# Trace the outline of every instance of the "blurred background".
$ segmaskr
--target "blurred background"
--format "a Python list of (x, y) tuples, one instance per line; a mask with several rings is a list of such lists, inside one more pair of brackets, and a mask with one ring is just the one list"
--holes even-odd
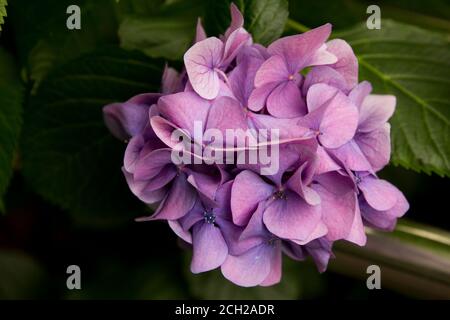
[[(360, 80), (368, 79), (374, 83), (376, 93), (389, 92), (398, 95), (400, 112), (393, 120), (393, 163), (379, 174), (405, 193), (412, 207), (391, 235), (370, 230), (367, 247), (338, 244), (327, 272), (319, 275), (311, 261), (294, 262), (285, 257), (283, 279), (280, 284), (269, 288), (240, 288), (224, 280), (218, 271), (193, 276), (189, 271), (190, 251), (182, 246), (164, 222), (137, 223), (132, 219), (150, 213), (129, 192), (120, 170), (125, 145), (111, 138), (102, 123), (101, 107), (109, 102), (126, 100), (136, 93), (158, 91), (164, 61), (179, 69), (182, 55), (193, 39), (197, 17), (202, 17), (209, 36), (220, 34), (229, 22), (229, 1), (171, 0), (40, 0), (4, 0), (0, 0), (1, 33), (0, 38), (0, 199), (0, 275), (0, 299), (344, 299), (450, 298), (450, 219), (448, 203), (450, 186), (449, 99), (450, 67), (449, 63), (450, 5), (446, 0), (411, 1), (379, 1), (339, 0), (335, 1), (235, 0), (236, 4), (245, 9), (246, 27), (252, 29), (259, 41), (266, 44), (282, 34), (299, 33), (327, 22), (333, 23), (334, 34), (350, 42), (359, 58), (385, 73), (385, 78), (375, 79), (369, 67), (360, 69)], [(381, 29), (374, 34), (364, 27), (368, 17), (367, 6), (376, 3), (381, 9)], [(377, 264), (382, 270), (382, 290), (367, 290), (367, 266)], [(74, 3), (81, 8), (81, 30), (68, 30), (66, 8)], [(78, 265), (81, 269), (81, 290), (68, 290), (66, 285), (68, 265)], [(387, 82), (390, 73), (408, 74), (408, 78)], [(422, 109), (427, 103), (437, 111), (434, 118)], [(395, 60), (396, 55), (414, 53), (415, 59)], [(370, 61), (370, 54), (387, 56), (393, 59)]]

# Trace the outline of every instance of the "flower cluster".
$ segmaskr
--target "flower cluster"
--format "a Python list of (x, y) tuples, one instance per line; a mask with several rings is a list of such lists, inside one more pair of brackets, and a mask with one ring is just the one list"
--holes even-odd
[[(397, 221), (408, 209), (408, 202), (397, 188), (375, 174), (390, 161), (390, 127), (387, 121), (393, 114), (396, 101), (394, 96), (371, 94), (371, 84), (365, 81), (358, 83), (358, 63), (352, 49), (345, 41), (338, 39), (328, 41), (332, 25), (327, 24), (299, 35), (283, 37), (266, 47), (253, 43), (251, 35), (243, 27), (243, 18), (236, 6), (231, 5), (231, 27), (219, 38), (207, 37), (199, 20), (195, 42), (184, 56), (184, 70), (180, 73), (167, 66), (163, 76), (161, 93), (143, 93), (125, 102), (108, 105), (104, 109), (105, 122), (114, 135), (128, 143), (124, 157), (123, 172), (131, 190), (142, 202), (158, 205), (153, 215), (138, 220), (166, 220), (175, 233), (193, 248), (191, 271), (197, 273), (219, 268), (227, 279), (241, 286), (272, 285), (281, 280), (282, 253), (300, 261), (311, 255), (320, 272), (324, 271), (332, 254), (332, 243), (337, 240), (346, 240), (362, 246), (366, 241), (364, 225), (392, 231)], [(196, 162), (187, 164), (174, 162), (173, 155), (178, 146), (172, 135), (177, 131), (203, 149), (210, 143), (194, 135), (195, 121), (202, 123), (201, 130), (212, 128), (219, 131), (275, 129), (280, 133), (277, 145), (279, 165), (276, 173), (261, 175), (262, 163), (242, 164)], [(228, 153), (239, 152), (231, 148)]]

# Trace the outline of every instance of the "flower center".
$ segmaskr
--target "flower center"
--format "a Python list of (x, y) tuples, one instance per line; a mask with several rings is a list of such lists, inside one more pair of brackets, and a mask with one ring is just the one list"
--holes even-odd
[(204, 211), (203, 214), (204, 219), (206, 223), (213, 224), (215, 223), (216, 216), (215, 215), (212, 211)]
[(288, 80), (292, 80), (290, 81), (294, 80), (294, 75), (289, 75), (288, 78)]
[(267, 245), (272, 246), (274, 246), (277, 240), (277, 238), (272, 238), (267, 241)]
[(286, 200), (287, 198), (287, 197), (284, 191), (283, 190), (279, 190), (277, 191), (273, 194), (273, 198), (276, 199)]

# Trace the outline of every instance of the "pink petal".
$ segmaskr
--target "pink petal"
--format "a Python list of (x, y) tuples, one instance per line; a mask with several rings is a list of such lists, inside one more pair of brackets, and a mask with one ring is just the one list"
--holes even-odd
[(216, 70), (221, 64), (224, 52), (224, 46), (221, 40), (214, 37), (210, 37), (195, 44), (184, 54), (184, 59), (186, 70), (193, 88), (200, 96), (206, 99), (214, 99), (219, 92), (220, 84), (219, 74)]

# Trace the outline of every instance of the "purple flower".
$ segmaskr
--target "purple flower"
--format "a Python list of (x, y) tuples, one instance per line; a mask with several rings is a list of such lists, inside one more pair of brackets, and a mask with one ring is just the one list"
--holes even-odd
[[(122, 170), (130, 189), (140, 200), (156, 209), (151, 216), (137, 219), (138, 221), (165, 220), (176, 235), (192, 247), (191, 272), (198, 273), (220, 268), (224, 277), (241, 286), (268, 286), (278, 283), (282, 276), (282, 254), (296, 260), (304, 260), (310, 255), (321, 273), (326, 270), (329, 259), (333, 258), (332, 247), (335, 241), (347, 241), (362, 246), (366, 243), (365, 226), (392, 231), (397, 221), (409, 208), (407, 200), (395, 186), (377, 177), (377, 173), (390, 161), (390, 126), (388, 121), (395, 111), (395, 96), (371, 94), (371, 84), (365, 81), (358, 83), (358, 62), (349, 44), (339, 38), (327, 42), (332, 26), (327, 24), (300, 35), (281, 38), (267, 47), (252, 42), (252, 37), (244, 28), (244, 19), (236, 6), (231, 4), (231, 26), (219, 38), (207, 36), (199, 18), (193, 46), (184, 54), (184, 70), (178, 71), (166, 66), (162, 79), (161, 93), (143, 93), (123, 103), (110, 104), (104, 108), (105, 123), (115, 137), (127, 143)], [(264, 171), (269, 163), (275, 165), (272, 171)]]
[(331, 25), (327, 24), (323, 26), (312, 30), (300, 35), (286, 37), (278, 40), (271, 44), (266, 51), (271, 55), (262, 65), (257, 72), (255, 79), (255, 89), (250, 97), (249, 108), (254, 111), (259, 111), (266, 105), (268, 111), (271, 115), (282, 118), (289, 118), (303, 115), (306, 113), (305, 104), (301, 96), (299, 85), (301, 81), (301, 76), (298, 72), (306, 67), (316, 65), (335, 63), (337, 59), (334, 55), (328, 52), (324, 43), (331, 33)]

